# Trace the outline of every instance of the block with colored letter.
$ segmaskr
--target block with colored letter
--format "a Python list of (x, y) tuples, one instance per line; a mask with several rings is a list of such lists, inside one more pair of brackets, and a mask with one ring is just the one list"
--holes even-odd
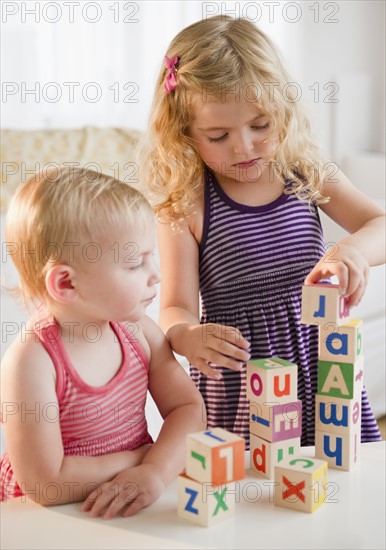
[(302, 286), (302, 298), (301, 321), (303, 324), (316, 325), (323, 325), (329, 322), (337, 325), (341, 325), (348, 322), (350, 313), (348, 305), (348, 300), (339, 294), (339, 285), (331, 284), (311, 284)]
[(213, 428), (202, 432), (193, 433), (187, 436), (187, 455), (186, 474), (193, 479), (202, 482), (209, 482), (217, 484), (227, 483), (245, 478), (245, 439), (221, 428)]
[(228, 518), (234, 514), (236, 498), (235, 483), (216, 484), (208, 483), (201, 483), (188, 477), (187, 475), (181, 474), (178, 478), (178, 515), (202, 526), (209, 526)]
[(281, 465), (275, 466), (275, 490), (274, 501), (275, 505), (310, 513), (319, 508), (326, 498), (327, 484), (327, 476), (328, 466), (326, 461), (305, 457), (297, 456), (286, 461)]
[(250, 468), (257, 473), (260, 477), (264, 477), (268, 479), (274, 479), (274, 467), (282, 462), (282, 461), (297, 455), (300, 453), (300, 437), (291, 439), (287, 439), (279, 442), (271, 443), (257, 436), (250, 434)]
[(297, 365), (277, 357), (263, 359), (250, 361), (247, 364), (247, 398), (252, 402), (267, 403), (272, 403), (279, 404), (297, 401)]
[(353, 469), (359, 461), (361, 434), (361, 427), (359, 422), (355, 430), (346, 435), (322, 431), (315, 431), (315, 456), (328, 462), (330, 468), (344, 470), (348, 471)]
[(362, 337), (363, 327), (363, 322), (359, 319), (352, 319), (352, 320), (338, 327), (332, 323), (327, 323), (320, 326), (319, 333), (319, 360), (332, 361), (340, 361), (346, 363), (355, 363), (363, 353)]
[(356, 430), (357, 426), (361, 424), (361, 394), (354, 399), (346, 399), (316, 394), (315, 399), (315, 430), (322, 431), (346, 435)]
[(364, 368), (363, 370), (364, 360), (363, 355), (354, 363), (344, 363), (336, 361), (318, 361), (318, 394), (347, 399), (353, 399), (360, 396), (363, 386), (363, 382)]
[(250, 433), (262, 438), (270, 442), (274, 442), (292, 438), (301, 437), (302, 423), (302, 402), (299, 400), (292, 402), (274, 405), (265, 405), (261, 403), (250, 402)]

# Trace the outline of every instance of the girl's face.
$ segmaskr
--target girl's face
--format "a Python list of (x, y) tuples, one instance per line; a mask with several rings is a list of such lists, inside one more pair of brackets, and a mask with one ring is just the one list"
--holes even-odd
[(155, 286), (160, 280), (159, 272), (153, 261), (155, 245), (155, 225), (154, 220), (145, 221), (141, 220), (136, 224), (131, 224), (124, 228), (106, 233), (105, 242), (88, 247), (88, 259), (85, 253), (77, 270), (77, 288), (79, 295), (78, 308), (88, 319), (96, 321), (138, 321), (145, 313), (146, 308), (156, 296), (156, 290)]
[(272, 130), (272, 119), (268, 116), (261, 113), (255, 103), (235, 98), (225, 101), (205, 102), (201, 99), (196, 102), (193, 121), (189, 129), (189, 135), (194, 141), (199, 154), (206, 165), (213, 170), (220, 182), (235, 183), (233, 182), (246, 183), (257, 182), (267, 172), (269, 161), (273, 160), (275, 150), (277, 146), (277, 137)]

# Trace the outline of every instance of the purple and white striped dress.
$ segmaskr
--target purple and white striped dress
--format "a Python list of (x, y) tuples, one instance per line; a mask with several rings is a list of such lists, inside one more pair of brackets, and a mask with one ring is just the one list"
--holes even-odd
[[(317, 390), (318, 326), (301, 325), (301, 288), (305, 278), (325, 252), (322, 229), (317, 208), (299, 200), (295, 194), (283, 194), (270, 204), (255, 207), (239, 204), (226, 195), (212, 173), (206, 170), (205, 181), (205, 210), (203, 234), (200, 250), (200, 290), (202, 305), (201, 323), (215, 323), (237, 327), (250, 343), (252, 359), (276, 356), (298, 364), (298, 397), (303, 402), (303, 416), (302, 445), (313, 445), (315, 425), (315, 394)], [(249, 402), (246, 397), (246, 366), (239, 372), (219, 367), (224, 377), (220, 381), (209, 379), (191, 365), (191, 376), (203, 396), (207, 407), (209, 428), (218, 426), (243, 436), (249, 444)], [(362, 396), (362, 441), (374, 441), (382, 438), (364, 389)]]

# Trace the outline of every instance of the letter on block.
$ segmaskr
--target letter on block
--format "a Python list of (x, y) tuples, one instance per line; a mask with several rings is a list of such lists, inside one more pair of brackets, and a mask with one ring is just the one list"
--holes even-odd
[(361, 421), (361, 394), (355, 399), (344, 399), (316, 394), (315, 399), (315, 430), (343, 435), (347, 435), (351, 432), (357, 430), (358, 424), (360, 427)]
[(299, 454), (300, 452), (300, 438), (295, 438), (273, 443), (268, 442), (263, 439), (252, 434), (250, 434), (250, 468), (256, 472), (258, 476), (270, 479), (274, 479), (274, 467), (283, 461)]
[(186, 472), (188, 476), (195, 480), (202, 482), (209, 482), (217, 484), (227, 483), (245, 478), (245, 439), (221, 428), (213, 428), (206, 431), (194, 433), (187, 436), (187, 459)]
[(351, 321), (340, 326), (333, 327), (331, 322), (320, 326), (319, 337), (319, 360), (332, 361), (340, 361), (346, 363), (355, 363), (363, 353), (362, 340), (362, 334), (363, 324), (361, 319), (352, 319)]
[(229, 483), (217, 485), (210, 483), (201, 483), (194, 480), (183, 474), (178, 477), (178, 515), (202, 526), (209, 526), (219, 522), (233, 515), (235, 510), (235, 498), (236, 494), (235, 487), (235, 483)]
[(326, 361), (318, 361), (318, 394), (347, 399), (353, 399), (360, 396), (363, 386), (363, 368), (364, 360), (362, 355), (355, 363), (346, 363)]
[(304, 285), (302, 289), (302, 312), (301, 321), (303, 324), (316, 325), (324, 325), (329, 322), (338, 325), (338, 326), (348, 322), (350, 313), (346, 298), (342, 297), (339, 293), (339, 285), (329, 284), (315, 284), (311, 285)]
[(276, 481), (274, 501), (275, 505), (305, 512), (314, 512), (325, 501), (327, 486), (327, 474), (328, 466), (326, 461), (298, 456), (287, 461), (281, 465), (275, 467), (275, 483)]
[(340, 435), (336, 433), (332, 433), (319, 431), (315, 431), (315, 456), (328, 462), (330, 468), (348, 471), (353, 469), (359, 461), (361, 434), (361, 427), (359, 423), (357, 429), (346, 435)]
[(297, 400), (297, 365), (289, 362), (277, 357), (273, 357), (268, 359), (255, 360), (247, 362), (247, 397), (251, 402), (260, 403), (275, 403), (279, 404), (284, 403), (293, 402)]
[(280, 441), (291, 438), (301, 437), (302, 423), (302, 402), (298, 400), (294, 402), (277, 405), (266, 405), (250, 402), (250, 433), (262, 438), (270, 442)]

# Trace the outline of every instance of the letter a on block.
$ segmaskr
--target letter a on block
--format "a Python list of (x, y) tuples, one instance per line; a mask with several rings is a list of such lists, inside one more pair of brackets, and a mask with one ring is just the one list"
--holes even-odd
[(333, 389), (338, 389), (342, 396), (349, 396), (349, 391), (346, 384), (341, 370), (339, 366), (334, 364), (331, 368), (325, 382), (321, 390), (321, 393), (327, 394)]

